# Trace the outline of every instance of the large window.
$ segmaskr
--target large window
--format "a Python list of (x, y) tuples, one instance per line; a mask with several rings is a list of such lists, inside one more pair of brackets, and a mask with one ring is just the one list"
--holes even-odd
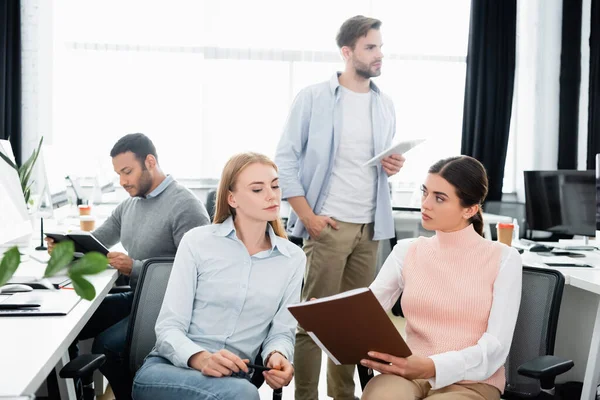
[(149, 1), (102, 1), (61, 0), (54, 3), (53, 144), (63, 146), (86, 144), (86, 151), (74, 155), (79, 175), (94, 175), (99, 168), (110, 169), (109, 150), (116, 140), (125, 133), (144, 132), (155, 141), (163, 168), (179, 178), (218, 178), (225, 161), (235, 152), (251, 150), (273, 155), (292, 100), (301, 88), (327, 79), (344, 66), (334, 41), (337, 30), (344, 20), (357, 13), (381, 18), (385, 57), (382, 76), (375, 81), (394, 101), (398, 117), (397, 139), (425, 137), (430, 140), (409, 155), (406, 167), (395, 179), (396, 185), (412, 188), (421, 181), (428, 166), (441, 157), (459, 154), (460, 148), (470, 1), (356, 0), (306, 0), (302, 1), (276, 0), (200, 0), (159, 2)]

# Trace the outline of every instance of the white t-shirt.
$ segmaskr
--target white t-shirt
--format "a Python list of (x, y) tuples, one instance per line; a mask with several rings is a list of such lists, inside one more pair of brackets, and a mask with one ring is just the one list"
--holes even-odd
[(356, 223), (370, 223), (374, 221), (376, 201), (377, 173), (377, 167), (363, 167), (362, 165), (374, 156), (374, 149), (371, 110), (371, 90), (367, 93), (356, 93), (340, 85), (341, 95), (342, 124), (339, 145), (330, 180), (330, 186), (320, 214), (332, 217), (343, 222)]

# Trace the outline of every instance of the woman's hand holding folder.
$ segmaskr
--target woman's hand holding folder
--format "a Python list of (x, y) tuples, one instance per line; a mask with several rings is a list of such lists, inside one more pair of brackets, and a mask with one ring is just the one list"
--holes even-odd
[(366, 359), (361, 360), (361, 364), (366, 367), (373, 369), (383, 374), (392, 374), (400, 376), (410, 380), (419, 379), (429, 379), (435, 377), (435, 365), (432, 359), (415, 355), (414, 354), (406, 358), (392, 356), (392, 355), (372, 351), (367, 354), (372, 358), (384, 361), (384, 363)]

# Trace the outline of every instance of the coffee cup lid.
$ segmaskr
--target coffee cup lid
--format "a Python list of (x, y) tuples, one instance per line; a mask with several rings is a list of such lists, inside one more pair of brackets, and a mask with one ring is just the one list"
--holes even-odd
[(503, 228), (514, 228), (514, 227), (513, 223), (499, 223), (498, 222), (497, 227), (502, 229)]

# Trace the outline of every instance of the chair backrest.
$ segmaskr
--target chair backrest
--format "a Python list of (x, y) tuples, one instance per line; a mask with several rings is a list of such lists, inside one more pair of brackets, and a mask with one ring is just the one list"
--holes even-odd
[(216, 197), (217, 191), (216, 189), (212, 189), (208, 191), (207, 195), (206, 204), (206, 208), (210, 218), (210, 221), (213, 221), (216, 209)]
[(129, 371), (133, 377), (143, 363), (145, 358), (156, 344), (155, 326), (157, 318), (161, 308), (174, 260), (171, 256), (147, 259), (143, 265), (138, 282), (131, 312), (126, 343), (126, 353), (129, 358)]
[(522, 376), (517, 373), (517, 369), (521, 364), (543, 355), (552, 355), (554, 352), (555, 338), (562, 295), (565, 282), (564, 277), (560, 272), (555, 270), (527, 267), (523, 267), (523, 278), (521, 304), (509, 355), (505, 364), (506, 372), (506, 392), (524, 395), (537, 395), (540, 391), (540, 385), (538, 380)]
[[(526, 208), (524, 203), (517, 202), (497, 201), (486, 201), (483, 208), (485, 212), (498, 215), (502, 215), (511, 217), (517, 220), (519, 225), (519, 238), (525, 238), (527, 229), (526, 214)], [(491, 230), (492, 236), (492, 240), (497, 240), (497, 233), (495, 227)]]

